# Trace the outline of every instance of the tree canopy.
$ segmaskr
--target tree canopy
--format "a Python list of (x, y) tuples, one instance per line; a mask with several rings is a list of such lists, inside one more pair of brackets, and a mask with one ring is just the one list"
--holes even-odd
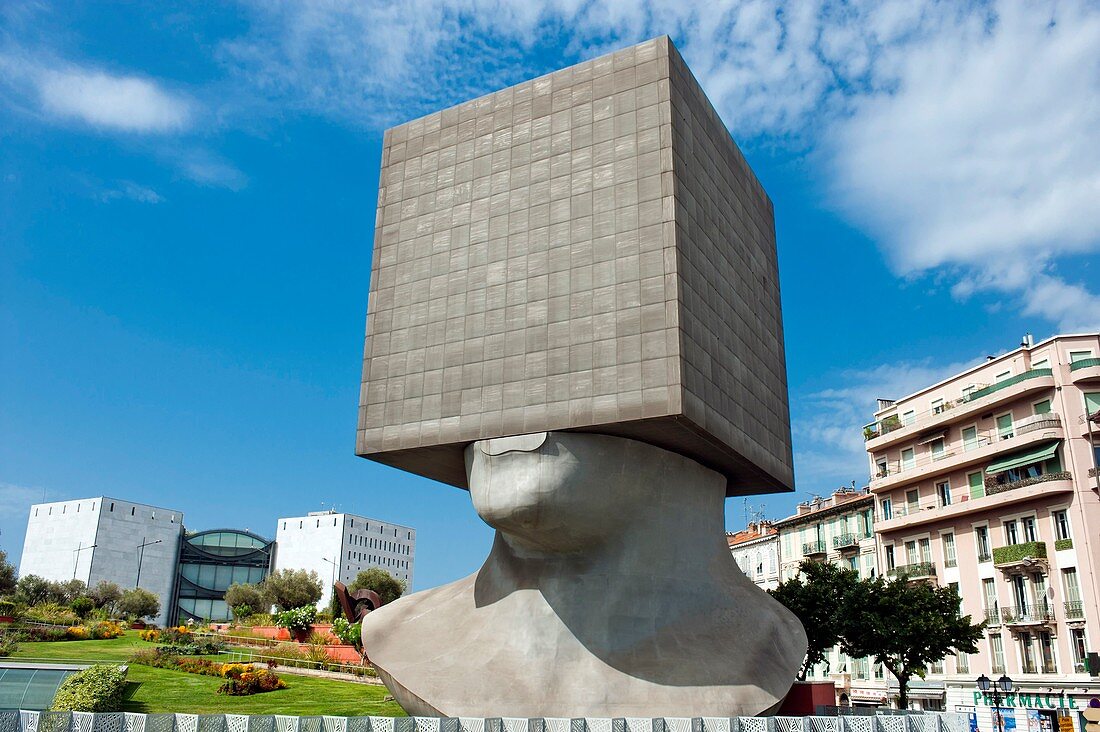
[(322, 596), (322, 583), (316, 571), (307, 572), (303, 570), (285, 569), (271, 572), (261, 584), (265, 600), (271, 605), (275, 605), (281, 611), (316, 604)]
[(804, 680), (809, 669), (824, 660), (826, 652), (840, 641), (842, 616), (848, 611), (848, 596), (859, 582), (858, 573), (835, 564), (809, 561), (800, 566), (798, 575), (782, 583), (770, 593), (802, 622), (807, 636), (808, 645), (806, 658), (798, 674), (799, 680)]
[(159, 598), (151, 592), (142, 588), (133, 588), (123, 592), (118, 602), (118, 609), (124, 614), (138, 619), (155, 618), (160, 612), (160, 605)]
[(378, 594), (385, 605), (402, 596), (407, 588), (406, 583), (402, 580), (397, 579), (385, 570), (377, 567), (372, 567), (359, 573), (356, 578), (349, 587), (350, 592), (361, 589), (372, 590)]
[(261, 586), (253, 584), (243, 584), (233, 583), (227, 590), (224, 598), (226, 603), (233, 612), (235, 617), (242, 618), (265, 610), (265, 599)]
[(0, 596), (4, 596), (12, 594), (15, 590), (17, 581), (17, 574), (16, 569), (12, 563), (8, 561), (6, 552), (0, 549)]

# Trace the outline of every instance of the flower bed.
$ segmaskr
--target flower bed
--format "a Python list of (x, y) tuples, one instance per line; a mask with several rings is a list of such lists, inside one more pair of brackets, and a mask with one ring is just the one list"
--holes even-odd
[(12, 628), (10, 632), (22, 640), (30, 642), (39, 641), (58, 642), (56, 641), (100, 640), (116, 638), (123, 635), (124, 629), (118, 623), (111, 621), (102, 621), (86, 625), (76, 625), (68, 627), (44, 626), (37, 626), (31, 625), (18, 628)]
[(287, 684), (273, 672), (267, 669), (258, 669), (248, 664), (234, 663), (218, 663), (206, 659), (184, 657), (155, 648), (136, 652), (130, 659), (131, 663), (201, 675), (225, 678), (227, 681), (219, 687), (218, 693), (230, 695), (247, 695), (287, 688)]

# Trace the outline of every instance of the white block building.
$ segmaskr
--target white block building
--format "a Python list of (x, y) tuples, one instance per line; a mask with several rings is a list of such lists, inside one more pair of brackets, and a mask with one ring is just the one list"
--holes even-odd
[(140, 562), (140, 586), (157, 595), (161, 604), (161, 615), (153, 621), (163, 625), (170, 607), (183, 519), (182, 511), (162, 508), (105, 497), (90, 498), (31, 505), (19, 570), (20, 577), (32, 574), (58, 581), (81, 579), (91, 587), (104, 580), (116, 583), (124, 590), (135, 587), (139, 580), (139, 558)]
[(351, 514), (324, 511), (310, 513), (306, 516), (279, 518), (276, 535), (276, 552), (273, 566), (274, 570), (295, 569), (315, 571), (322, 580), (324, 591), (318, 608), (328, 607), (334, 580), (350, 584), (361, 571), (374, 567), (382, 568), (398, 579), (405, 580), (409, 590), (413, 588), (416, 530), (409, 527)]

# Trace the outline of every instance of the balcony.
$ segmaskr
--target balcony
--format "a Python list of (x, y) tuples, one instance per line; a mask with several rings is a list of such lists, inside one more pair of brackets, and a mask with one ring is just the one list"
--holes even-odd
[[(876, 516), (875, 531), (881, 533), (911, 528), (920, 525), (956, 519), (967, 514), (994, 509), (1001, 509), (1012, 504), (1073, 492), (1074, 488), (1071, 474), (1065, 473), (1053, 473), (1046, 475), (1055, 476), (1045, 480), (1032, 479), (1002, 484), (997, 494), (963, 500), (947, 505), (942, 505), (934, 501), (918, 504), (914, 507), (904, 505), (893, 507), (891, 517)], [(979, 561), (988, 561), (990, 557), (979, 557)]]
[(1066, 620), (1084, 620), (1084, 615), (1083, 602), (1079, 600), (1074, 601), (1068, 601), (1064, 602), (1064, 611)]
[(959, 399), (945, 403), (934, 410), (915, 414), (910, 421), (903, 423), (897, 415), (889, 415), (863, 428), (868, 450), (874, 451), (916, 436), (920, 432), (961, 420), (987, 410), (998, 404), (1015, 399), (1032, 392), (1055, 387), (1051, 368), (1043, 369), (1034, 369), (977, 390)]
[(996, 568), (1011, 574), (1016, 574), (1046, 567), (1047, 547), (1045, 542), (1034, 541), (993, 548), (993, 561)]
[(1046, 625), (1054, 621), (1054, 613), (1045, 603), (1033, 605), (1001, 608), (1002, 621), (1007, 625), (1012, 626), (1037, 625)]
[(985, 609), (985, 620), (988, 626), (990, 627), (1001, 626), (1001, 617), (998, 609)]
[(864, 534), (844, 533), (833, 538), (833, 548), (839, 551), (855, 550), (859, 548), (859, 542), (863, 539), (870, 537)]
[(1009, 436), (998, 439), (992, 434), (986, 434), (969, 444), (957, 443), (953, 448), (937, 454), (924, 454), (907, 462), (897, 459), (885, 461), (885, 470), (872, 477), (870, 488), (872, 492), (879, 493), (886, 489), (925, 480), (977, 464), (991, 462), (1001, 456), (1047, 441), (1064, 439), (1064, 430), (1058, 415), (1044, 415), (1043, 428), (1035, 428), (1025, 432), (1014, 432)]
[(1088, 381), (1100, 380), (1100, 358), (1088, 358), (1075, 361), (1070, 366), (1070, 378), (1073, 383), (1078, 383)]
[(935, 564), (931, 562), (918, 562), (905, 565), (899, 565), (887, 571), (887, 575), (891, 577), (902, 578), (913, 580), (936, 579), (936, 571)]
[(803, 543), (802, 548), (802, 554), (807, 557), (819, 555), (825, 555), (827, 552), (826, 542), (818, 540), (819, 541), (814, 541)]
[(986, 495), (994, 495), (1042, 483), (1056, 481), (1072, 481), (1072, 475), (1067, 470), (1062, 472), (1048, 473), (1030, 478), (1004, 483), (996, 483), (994, 478), (987, 477), (985, 487), (985, 491)]

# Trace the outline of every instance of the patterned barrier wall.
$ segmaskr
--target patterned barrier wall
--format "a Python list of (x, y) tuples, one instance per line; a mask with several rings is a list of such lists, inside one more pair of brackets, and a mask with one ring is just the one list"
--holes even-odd
[(0, 711), (0, 732), (970, 732), (966, 715), (938, 713), (895, 715), (820, 717), (655, 718), (497, 718), (359, 717), (205, 714), (171, 714)]

